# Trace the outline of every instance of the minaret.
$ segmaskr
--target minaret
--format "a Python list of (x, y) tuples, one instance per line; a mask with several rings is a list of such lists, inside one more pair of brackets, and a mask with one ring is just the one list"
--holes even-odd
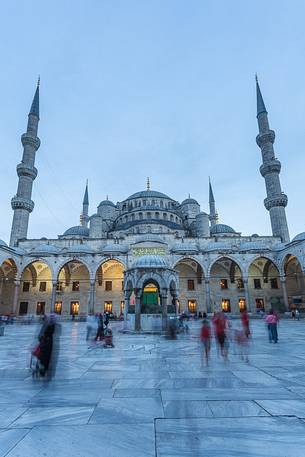
[(215, 205), (215, 201), (212, 188), (210, 177), (209, 178), (209, 208), (210, 212), (209, 217), (211, 224), (211, 226), (213, 226), (217, 224), (219, 220), (218, 214)]
[(256, 78), (257, 110), (257, 117), (259, 132), (256, 141), (261, 150), (263, 163), (260, 168), (260, 172), (265, 180), (265, 182), (267, 197), (264, 201), (265, 208), (269, 211), (271, 222), (273, 236), (280, 237), (283, 242), (289, 242), (289, 234), (285, 211), (288, 200), (287, 196), (282, 192), (279, 175), (281, 168), (281, 162), (275, 158), (273, 145), (275, 138), (275, 132), (269, 128), (268, 115), (261, 93), (257, 77)]
[(88, 181), (87, 179), (86, 186), (83, 201), (83, 208), (82, 213), (80, 217), (80, 222), (82, 226), (87, 227), (88, 227), (89, 216), (88, 215), (89, 206), (88, 189)]
[(15, 246), (18, 240), (27, 237), (28, 226), (29, 220), (29, 216), (34, 207), (34, 203), (31, 199), (33, 182), (37, 175), (37, 170), (34, 166), (35, 160), (35, 155), (40, 145), (40, 140), (37, 136), (39, 117), (39, 92), (40, 78), (39, 78), (30, 111), (28, 117), (27, 131), (21, 136), (21, 140), (23, 147), (23, 155), (21, 163), (17, 165), (17, 172), (19, 179), (18, 183), (17, 194), (11, 199), (11, 206), (14, 211), (10, 241), (10, 246)]

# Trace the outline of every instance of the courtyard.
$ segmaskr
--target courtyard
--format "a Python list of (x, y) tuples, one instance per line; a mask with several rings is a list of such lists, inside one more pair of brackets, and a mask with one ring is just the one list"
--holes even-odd
[[(118, 333), (122, 323), (113, 323), (115, 348), (104, 349), (101, 344), (92, 345), (85, 342), (86, 322), (66, 322), (61, 324), (60, 353), (55, 377), (51, 381), (32, 379), (28, 368), (29, 350), (37, 330), (35, 325), (10, 325), (5, 327), (5, 336), (0, 338), (0, 457), (61, 457), (65, 456), (150, 457), (215, 456), (298, 457), (305, 456), (305, 321), (281, 320), (279, 328), (279, 344), (269, 344), (264, 321), (256, 319), (251, 322), (252, 334), (249, 363), (244, 362), (231, 344), (228, 363), (217, 356), (214, 340), (209, 367), (201, 368), (198, 341), (200, 322), (190, 322), (190, 333), (171, 341), (160, 335), (130, 335)], [(234, 327), (239, 321), (233, 321)]]

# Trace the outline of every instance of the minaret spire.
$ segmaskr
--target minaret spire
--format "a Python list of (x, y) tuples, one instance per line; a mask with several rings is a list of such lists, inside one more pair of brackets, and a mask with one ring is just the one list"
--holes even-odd
[(21, 163), (17, 165), (17, 173), (19, 178), (18, 182), (17, 193), (11, 200), (11, 205), (14, 212), (10, 241), (10, 246), (16, 246), (19, 239), (27, 238), (29, 215), (32, 211), (34, 207), (34, 203), (31, 199), (33, 182), (37, 175), (37, 170), (34, 165), (36, 152), (40, 145), (40, 140), (37, 135), (38, 131), (39, 115), (39, 86), (40, 80), (39, 78), (31, 108), (28, 117), (27, 131), (21, 136), (21, 140), (23, 147), (23, 155)]
[(215, 201), (212, 188), (210, 177), (209, 178), (209, 207), (210, 213), (209, 218), (212, 226), (216, 225), (218, 223), (219, 219), (215, 204)]
[(80, 221), (81, 225), (87, 227), (88, 225), (89, 218), (88, 214), (89, 206), (88, 187), (88, 180), (87, 178), (86, 184), (84, 196), (83, 201), (83, 208), (82, 213), (80, 217)]
[(264, 201), (265, 208), (269, 211), (271, 222), (273, 236), (280, 237), (283, 242), (289, 242), (289, 233), (285, 211), (288, 201), (287, 196), (282, 192), (279, 175), (281, 168), (281, 162), (275, 158), (273, 145), (275, 138), (275, 132), (269, 128), (268, 114), (264, 103), (257, 77), (256, 75), (257, 112), (257, 119), (259, 131), (256, 141), (261, 150), (263, 163), (260, 168), (260, 172), (265, 180), (265, 182), (267, 197)]

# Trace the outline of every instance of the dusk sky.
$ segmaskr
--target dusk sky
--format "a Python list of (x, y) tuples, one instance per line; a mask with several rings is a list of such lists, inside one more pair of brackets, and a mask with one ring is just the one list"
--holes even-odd
[(190, 194), (199, 201), (202, 211), (208, 211), (208, 178), (210, 174), (220, 221), (245, 234), (271, 235), (269, 213), (264, 209), (265, 183), (259, 172), (261, 154), (255, 140), (257, 134), (255, 76), (257, 71), (271, 126), (276, 132), (275, 152), (282, 165), (281, 179), (282, 189), (289, 197), (287, 215), (291, 238), (305, 229), (304, 177), (305, 173), (305, 0), (256, 0), (224, 1), (210, 0), (125, 0), (17, 1), (1, 2), (0, 50), (1, 54), (0, 92), (1, 210), (0, 237), (8, 243), (13, 213), (9, 202), (17, 190), (16, 166), (23, 156), (20, 136), (25, 130), (38, 75), (41, 75), (39, 136), (42, 144), (35, 157), (38, 174), (33, 186), (34, 210), (30, 217), (28, 238), (56, 237), (69, 227), (78, 224), (86, 178), (89, 182), (90, 214), (96, 213), (97, 204), (107, 196), (115, 203), (146, 187), (147, 175), (151, 180), (151, 187), (181, 201)]

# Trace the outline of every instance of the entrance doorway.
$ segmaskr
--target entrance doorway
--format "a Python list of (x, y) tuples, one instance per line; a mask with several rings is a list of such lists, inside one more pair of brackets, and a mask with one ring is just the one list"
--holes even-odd
[(79, 311), (79, 301), (75, 301), (71, 302), (70, 314), (76, 316), (74, 315), (78, 315)]
[(141, 313), (146, 314), (157, 314), (162, 312), (158, 286), (151, 282), (145, 285), (143, 289), (142, 295), (141, 306)]

